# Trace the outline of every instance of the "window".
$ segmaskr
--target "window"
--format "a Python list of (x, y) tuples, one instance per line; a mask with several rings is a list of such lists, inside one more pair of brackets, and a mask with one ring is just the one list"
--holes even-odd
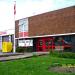
[[(24, 37), (24, 32), (28, 32), (28, 18), (23, 19), (19, 20), (19, 33), (23, 33), (23, 36), (21, 37)], [(20, 34), (19, 35), (21, 38)]]
[(71, 36), (65, 36), (64, 39), (65, 41), (70, 42), (71, 42)]
[(28, 27), (27, 23), (25, 23), (23, 24), (24, 28), (24, 32), (28, 32)]
[(23, 32), (23, 24), (21, 25), (19, 25), (19, 32)]
[(22, 32), (28, 32), (28, 19), (27, 18), (19, 20), (19, 31)]
[(62, 37), (58, 37), (56, 42), (55, 43), (56, 46), (62, 46), (63, 44), (62, 40), (64, 39)]

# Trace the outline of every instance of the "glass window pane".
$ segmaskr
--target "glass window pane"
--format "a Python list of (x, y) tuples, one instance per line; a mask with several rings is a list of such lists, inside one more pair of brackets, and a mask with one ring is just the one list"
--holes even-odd
[(19, 28), (19, 32), (23, 32), (23, 25), (20, 25)]

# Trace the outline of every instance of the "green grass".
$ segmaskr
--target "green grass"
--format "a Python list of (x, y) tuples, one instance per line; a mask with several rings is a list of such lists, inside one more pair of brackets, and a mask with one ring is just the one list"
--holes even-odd
[(61, 73), (49, 72), (48, 69), (49, 66), (54, 63), (66, 64), (69, 63), (75, 64), (75, 59), (71, 59), (63, 58), (54, 57), (47, 55), (43, 56), (34, 57), (26, 59), (22, 59), (10, 61), (6, 61), (0, 62), (0, 75), (75, 75), (75, 73)]

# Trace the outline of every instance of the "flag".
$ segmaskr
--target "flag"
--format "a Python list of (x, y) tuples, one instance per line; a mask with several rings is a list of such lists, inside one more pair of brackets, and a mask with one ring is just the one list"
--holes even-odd
[(16, 1), (14, 1), (14, 16), (16, 13)]

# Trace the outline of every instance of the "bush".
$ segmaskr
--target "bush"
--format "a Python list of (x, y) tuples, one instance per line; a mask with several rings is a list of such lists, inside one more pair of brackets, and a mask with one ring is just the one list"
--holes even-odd
[(69, 52), (64, 52), (60, 55), (63, 55), (59, 57), (68, 58), (74, 58), (75, 60), (75, 53)]
[(16, 50), (16, 52), (24, 52), (25, 50), (25, 48), (23, 47), (17, 47)]
[(17, 47), (16, 50), (16, 52), (32, 52), (33, 51), (33, 47)]
[(72, 52), (72, 49), (70, 48), (64, 48), (64, 52)]
[(75, 59), (75, 53), (69, 52), (56, 52), (56, 51), (52, 53), (49, 55), (56, 57), (67, 58), (71, 58)]
[(27, 47), (26, 51), (29, 52), (33, 52), (33, 47)]
[(49, 52), (50, 56), (53, 56), (58, 57), (59, 56), (59, 52), (57, 51), (51, 52), (50, 50), (50, 54)]

